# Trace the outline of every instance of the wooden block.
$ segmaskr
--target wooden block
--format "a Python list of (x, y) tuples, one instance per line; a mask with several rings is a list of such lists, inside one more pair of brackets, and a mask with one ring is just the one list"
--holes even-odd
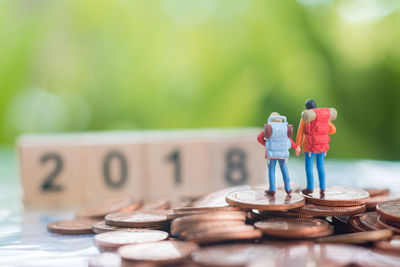
[(226, 187), (247, 184), (252, 186), (265, 183), (265, 160), (264, 156), (265, 152), (265, 148), (256, 141), (257, 136), (255, 132), (254, 136), (250, 133), (242, 136), (223, 138), (225, 139), (215, 139), (212, 143), (212, 187), (216, 189), (221, 189)]
[(43, 143), (36, 143), (31, 145), (25, 144), (21, 144), (19, 148), (19, 153), (21, 168), (20, 174), (24, 187), (24, 202), (27, 207), (35, 208), (38, 207), (69, 207), (79, 205), (83, 199), (83, 190), (80, 178), (80, 164), (79, 153), (74, 146), (60, 144), (55, 146), (51, 143), (47, 144)]
[(148, 144), (147, 155), (147, 171), (145, 189), (145, 195), (150, 198), (161, 197), (177, 198), (180, 196), (197, 196), (212, 191), (210, 169), (211, 164), (210, 160), (210, 149), (209, 142), (203, 141), (196, 141), (194, 137), (190, 140), (176, 140), (154, 141)]
[(82, 171), (81, 175), (85, 181), (84, 200), (85, 204), (92, 203), (109, 198), (129, 196), (139, 198), (143, 197), (143, 186), (145, 167), (144, 157), (146, 145), (142, 143), (135, 143), (127, 141), (127, 143), (116, 143), (112, 140), (106, 140), (93, 144), (84, 145), (79, 147), (81, 155), (81, 160), (85, 163), (85, 167)]

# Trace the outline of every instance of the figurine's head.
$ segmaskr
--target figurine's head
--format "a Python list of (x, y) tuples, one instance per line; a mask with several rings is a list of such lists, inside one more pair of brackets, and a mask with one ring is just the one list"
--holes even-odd
[(305, 103), (306, 110), (307, 109), (312, 109), (317, 108), (317, 106), (314, 100), (310, 99), (308, 99)]
[[(272, 117), (279, 116), (281, 115), (277, 112), (272, 112), (269, 117)], [(276, 119), (272, 119), (271, 122), (283, 122), (283, 120), (282, 119), (274, 118)]]

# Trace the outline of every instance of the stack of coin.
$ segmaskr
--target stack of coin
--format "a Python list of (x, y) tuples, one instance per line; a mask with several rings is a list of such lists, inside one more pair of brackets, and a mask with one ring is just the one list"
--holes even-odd
[(218, 211), (192, 215), (190, 215), (173, 220), (171, 224), (171, 235), (175, 236), (188, 241), (192, 241), (198, 243), (214, 243), (233, 240), (243, 240), (256, 239), (261, 237), (262, 233), (254, 228), (253, 226), (245, 224), (246, 216), (246, 212), (236, 211)]
[(84, 209), (77, 213), (75, 219), (58, 221), (49, 223), (47, 228), (49, 232), (60, 234), (78, 235), (79, 234), (93, 234), (92, 225), (102, 220), (103, 220), (106, 215), (111, 212), (134, 210), (139, 208), (143, 203), (139, 200), (128, 198), (117, 198), (115, 199), (110, 199)]
[(398, 200), (394, 201), (384, 202), (377, 205), (377, 209), (376, 210), (379, 215), (377, 218), (377, 227), (380, 229), (389, 229), (392, 231), (396, 234), (400, 234), (400, 200)]
[(189, 215), (193, 215), (198, 214), (211, 212), (234, 211), (238, 211), (242, 210), (238, 207), (234, 207), (228, 204), (225, 200), (225, 196), (229, 193), (236, 190), (247, 189), (251, 188), (248, 186), (239, 186), (237, 187), (231, 187), (208, 194), (201, 197), (194, 201), (190, 206), (180, 207), (175, 207), (172, 212), (167, 215), (167, 218), (171, 220)]
[(318, 219), (304, 218), (272, 218), (266, 220), (260, 221), (255, 223), (254, 226), (268, 236), (272, 236), (281, 238), (300, 239), (308, 239), (331, 235), (333, 232), (333, 227), (326, 221)]
[(111, 213), (106, 215), (105, 220), (105, 224), (109, 226), (115, 227), (126, 228), (136, 228), (152, 230), (168, 230), (169, 222), (167, 218), (168, 210), (136, 210), (138, 211), (119, 212)]

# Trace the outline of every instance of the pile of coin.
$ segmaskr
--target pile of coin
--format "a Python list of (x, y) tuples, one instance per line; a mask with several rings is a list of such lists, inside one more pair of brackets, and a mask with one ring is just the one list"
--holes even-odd
[[(325, 194), (320, 194), (317, 189), (312, 195), (304, 195), (295, 192), (288, 196), (284, 190), (277, 190), (274, 197), (265, 195), (263, 189), (252, 189), (248, 185), (221, 190), (195, 199), (186, 199), (171, 206), (167, 200), (142, 201), (131, 199), (110, 200), (80, 211), (75, 219), (50, 223), (48, 227), (50, 232), (62, 234), (85, 234), (95, 232), (94, 243), (102, 253), (89, 261), (89, 266), (106, 266), (107, 262), (114, 266), (136, 266), (139, 262), (154, 265), (163, 264), (201, 266), (260, 266), (271, 265), (286, 266), (310, 263), (319, 266), (340, 266), (333, 256), (338, 251), (359, 253), (365, 255), (340, 261), (349, 264), (358, 263), (382, 266), (389, 265), (400, 265), (400, 257), (376, 254), (369, 249), (361, 246), (350, 246), (341, 244), (374, 244), (375, 251), (400, 252), (400, 236), (393, 236), (393, 232), (400, 234), (400, 200), (378, 203), (376, 211), (365, 212), (370, 195), (364, 190), (336, 187), (328, 187)], [(294, 256), (300, 250), (310, 251), (306, 258), (293, 259), (293, 255), (289, 258), (284, 256), (293, 251)]]

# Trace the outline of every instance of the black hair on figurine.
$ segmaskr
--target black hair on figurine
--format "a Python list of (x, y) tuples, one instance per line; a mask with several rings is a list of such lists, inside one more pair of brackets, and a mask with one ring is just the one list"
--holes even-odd
[(317, 106), (314, 100), (310, 99), (308, 99), (305, 103), (305, 105), (306, 109), (310, 109), (317, 108)]

